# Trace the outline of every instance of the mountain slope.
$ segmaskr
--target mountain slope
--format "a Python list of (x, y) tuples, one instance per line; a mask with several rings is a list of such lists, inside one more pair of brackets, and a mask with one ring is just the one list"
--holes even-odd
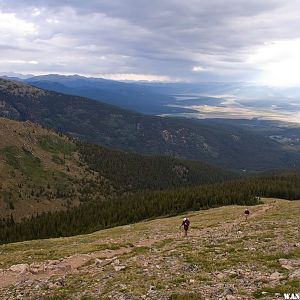
[[(113, 184), (97, 173), (90, 170), (84, 162), (80, 161), (75, 144), (67, 138), (62, 136), (29, 122), (22, 123), (5, 119), (0, 119), (0, 134), (1, 138), (0, 145), (0, 176), (1, 180), (0, 191), (0, 198), (1, 216), (5, 216), (12, 213), (16, 220), (37, 212), (66, 209), (88, 199), (92, 196), (95, 199), (102, 199), (112, 196), (116, 191), (113, 186)], [(93, 191), (86, 190), (89, 182), (93, 183), (94, 187)]]
[(147, 189), (157, 189), (204, 184), (236, 178), (234, 174), (212, 167), (204, 163), (179, 160), (174, 158), (145, 156), (113, 150), (93, 145), (76, 142), (30, 122), (21, 122), (0, 118), (0, 216), (6, 216), (12, 213), (16, 220), (37, 212), (65, 209), (84, 202), (107, 200), (124, 193)]
[(77, 138), (93, 143), (115, 148), (119, 148), (146, 154), (155, 154), (170, 155), (188, 159), (202, 160), (231, 169), (244, 169), (252, 171), (260, 171), (268, 169), (287, 168), (292, 168), (300, 166), (300, 153), (286, 149), (278, 143), (262, 135), (235, 127), (199, 124), (193, 120), (148, 116), (131, 112), (106, 104), (80, 97), (56, 93), (36, 88), (16, 82), (0, 79), (0, 116), (20, 120), (30, 120)]
[(178, 228), (184, 216), (165, 218), (99, 231), (92, 234), (66, 238), (32, 241), (0, 246), (1, 271), (0, 276), (0, 296), (4, 299), (158, 299), (166, 300), (223, 299), (240, 299), (244, 300), (265, 299), (283, 299), (283, 293), (298, 293), (300, 288), (299, 282), (300, 249), (298, 229), (300, 225), (298, 214), (300, 207), (300, 202), (269, 199), (262, 204), (250, 208), (251, 214), (247, 223), (242, 215), (245, 206), (230, 206), (201, 211), (192, 212), (186, 215), (192, 221), (188, 238), (183, 238)]
[(134, 153), (111, 149), (83, 143), (79, 145), (79, 151), (81, 159), (89, 165), (90, 169), (100, 173), (103, 176), (113, 182), (116, 187), (122, 187), (125, 191), (152, 190), (159, 190), (174, 187), (208, 184), (240, 178), (238, 174), (223, 170), (202, 162), (198, 161), (183, 160), (167, 156), (147, 156)]

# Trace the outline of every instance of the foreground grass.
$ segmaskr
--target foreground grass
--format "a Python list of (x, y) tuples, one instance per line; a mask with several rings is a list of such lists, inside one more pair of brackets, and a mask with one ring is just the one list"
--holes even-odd
[[(107, 252), (117, 253), (119, 264), (125, 267), (122, 271), (115, 271), (112, 264), (102, 268), (97, 268), (92, 260), (80, 269), (79, 273), (67, 274), (65, 287), (55, 290), (36, 290), (32, 295), (39, 297), (44, 293), (43, 299), (114, 299), (126, 295), (138, 300), (143, 296), (156, 299), (204, 299), (225, 298), (229, 292), (243, 299), (274, 299), (275, 293), (299, 292), (299, 281), (290, 279), (290, 271), (281, 267), (279, 258), (300, 259), (299, 234), (300, 223), (299, 219), (300, 201), (290, 201), (269, 199), (264, 200), (265, 204), (251, 208), (252, 216), (246, 223), (242, 214), (245, 207), (237, 206), (224, 207), (186, 214), (192, 223), (189, 238), (183, 238), (179, 227), (183, 216), (158, 219), (96, 232), (92, 234), (66, 238), (33, 241), (4, 245), (0, 246), (0, 254), (1, 268), (6, 268), (13, 264), (39, 262), (67, 257), (71, 255), (95, 252), (100, 256)], [(280, 280), (271, 280), (270, 275), (278, 271), (281, 275)], [(8, 291), (6, 287), (2, 292)]]

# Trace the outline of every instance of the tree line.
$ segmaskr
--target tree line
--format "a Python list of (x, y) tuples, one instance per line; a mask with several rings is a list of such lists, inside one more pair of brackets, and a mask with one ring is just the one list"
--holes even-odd
[(108, 201), (99, 200), (98, 202), (84, 203), (78, 206), (64, 211), (43, 213), (36, 215), (17, 223), (10, 216), (8, 221), (3, 219), (0, 223), (0, 243), (6, 243), (26, 240), (67, 236), (89, 233), (102, 229), (137, 222), (145, 219), (149, 219), (162, 216), (173, 216), (191, 210), (195, 210), (206, 209), (226, 205), (256, 205), (259, 201), (259, 197), (274, 197), (295, 200), (300, 199), (300, 172), (295, 172), (279, 175), (274, 175), (267, 177), (263, 177), (251, 178), (229, 182), (195, 187), (189, 187), (159, 191), (143, 191), (127, 194)]

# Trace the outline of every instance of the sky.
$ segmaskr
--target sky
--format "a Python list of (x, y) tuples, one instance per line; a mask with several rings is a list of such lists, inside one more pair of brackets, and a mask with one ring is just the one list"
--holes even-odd
[(280, 86), (300, 84), (300, 0), (211, 0), (207, 1), (201, 0), (90, 0), (86, 1), (50, 0), (0, 0), (0, 70), (4, 72), (29, 73), (34, 75), (51, 73), (68, 74), (76, 74), (120, 80), (180, 81), (189, 82), (218, 81), (248, 81)]

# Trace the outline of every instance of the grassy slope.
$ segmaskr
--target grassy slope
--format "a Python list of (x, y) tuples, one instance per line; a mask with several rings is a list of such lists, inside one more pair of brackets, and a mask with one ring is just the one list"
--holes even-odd
[(97, 173), (90, 170), (87, 165), (81, 162), (74, 143), (62, 136), (29, 122), (22, 123), (5, 119), (0, 119), (0, 177), (1, 181), (0, 188), (0, 216), (5, 216), (12, 213), (17, 220), (22, 217), (30, 215), (37, 212), (61, 209), (78, 204), (82, 198), (82, 189), (86, 187), (86, 181), (91, 180), (97, 187), (94, 192), (93, 196), (101, 198), (105, 196), (113, 194), (113, 189), (111, 184), (103, 178), (99, 177)]
[[(64, 258), (61, 263), (70, 264), (72, 270), (67, 274), (55, 272), (53, 274), (33, 275), (25, 274), (13, 277), (2, 275), (2, 287), (0, 295), (10, 295), (14, 297), (23, 291), (29, 300), (42, 295), (39, 299), (110, 299), (141, 299), (142, 294), (152, 299), (226, 299), (226, 295), (232, 294), (242, 299), (276, 299), (274, 293), (293, 292), (300, 292), (299, 280), (290, 278), (295, 269), (287, 270), (278, 263), (280, 258), (300, 260), (299, 229), (300, 223), (299, 219), (300, 201), (292, 201), (269, 199), (263, 204), (251, 208), (252, 215), (246, 223), (242, 215), (244, 208), (239, 206), (222, 207), (188, 214), (191, 224), (190, 236), (186, 239), (182, 237), (178, 228), (181, 222), (181, 216), (154, 220), (101, 231), (91, 234), (74, 237), (25, 242), (0, 246), (0, 254), (1, 268), (5, 269), (13, 264), (22, 263), (43, 263), (47, 260)], [(109, 257), (117, 257), (116, 261), (101, 268), (94, 265), (95, 257), (103, 260)], [(55, 289), (46, 288), (41, 282), (55, 282), (62, 277), (66, 286)], [(7, 284), (23, 279), (32, 279), (14, 287), (4, 286), (6, 277)], [(270, 275), (277, 271), (283, 277), (279, 280), (272, 280)], [(114, 266), (126, 266), (123, 271), (115, 271)], [(32, 288), (38, 283), (42, 287), (38, 289)]]

